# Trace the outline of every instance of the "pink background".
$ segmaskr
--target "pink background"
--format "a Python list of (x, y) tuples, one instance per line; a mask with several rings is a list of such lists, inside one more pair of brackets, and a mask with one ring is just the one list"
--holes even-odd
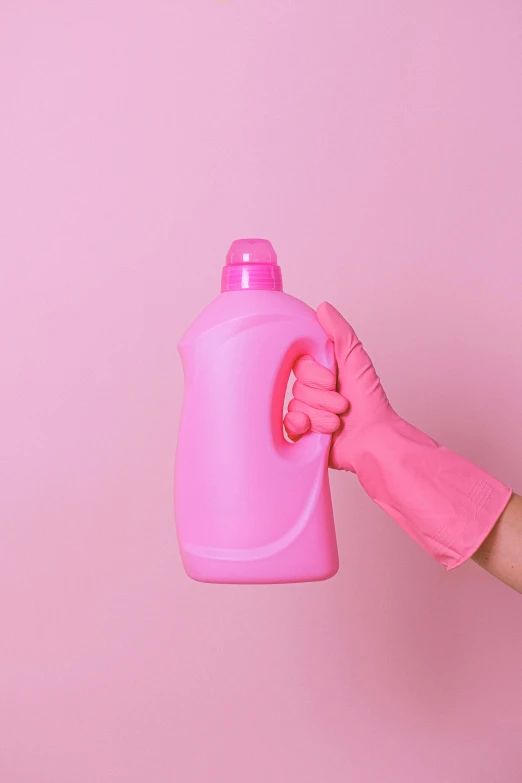
[(519, 783), (522, 776), (522, 599), (470, 563), (447, 576), (367, 499), (351, 475), (332, 475), (341, 560), (341, 573), (329, 583), (264, 588), (206, 586), (189, 581), (182, 572), (173, 526), (172, 469), (183, 381), (175, 345), (182, 331), (217, 291), (222, 260), (232, 237), (267, 235), (280, 253), (286, 290), (313, 304), (328, 298), (345, 312), (362, 336), (401, 415), (521, 489), (522, 283), (522, 9), (519, 1), (235, 0), (59, 1), (2, 0), (0, 7), (1, 304), (0, 777), (2, 783), (396, 783)]

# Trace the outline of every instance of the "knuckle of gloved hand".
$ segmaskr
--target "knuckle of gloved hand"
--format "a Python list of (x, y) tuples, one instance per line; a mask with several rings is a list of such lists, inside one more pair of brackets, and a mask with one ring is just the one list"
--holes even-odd
[(302, 394), (302, 392), (303, 384), (298, 380), (296, 380), (293, 385), (292, 388), (292, 393), (293, 397), (299, 399), (300, 394)]
[(337, 392), (334, 392), (335, 398), (334, 396), (335, 401), (334, 404), (335, 408), (332, 408), (333, 412), (340, 414), (344, 413), (348, 408), (348, 402), (342, 395)]
[(329, 412), (322, 411), (315, 414), (312, 421), (313, 428), (318, 432), (331, 434), (337, 430), (340, 425), (340, 421), (337, 415)]
[(290, 401), (288, 405), (288, 410), (293, 413), (296, 412), (306, 413), (306, 407), (304, 403), (294, 397)]
[(315, 364), (314, 360), (310, 356), (304, 355), (299, 357), (295, 363), (293, 368), (295, 376), (301, 378), (305, 377), (309, 375), (309, 368), (313, 368)]
[(307, 385), (315, 389), (328, 390), (333, 390), (335, 387), (335, 379), (332, 373), (327, 368), (317, 365), (316, 366), (315, 371), (309, 374)]

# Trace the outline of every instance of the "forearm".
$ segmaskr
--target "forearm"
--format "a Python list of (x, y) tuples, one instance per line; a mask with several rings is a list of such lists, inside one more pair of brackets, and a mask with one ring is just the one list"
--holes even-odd
[(491, 532), (477, 551), (473, 558), (480, 566), (515, 590), (522, 593), (522, 497), (514, 494)]

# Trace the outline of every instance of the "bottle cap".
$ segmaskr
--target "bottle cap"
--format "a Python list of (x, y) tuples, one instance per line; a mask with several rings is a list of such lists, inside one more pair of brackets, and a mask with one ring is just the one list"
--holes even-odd
[(282, 291), (282, 280), (280, 267), (278, 266), (276, 253), (269, 240), (251, 238), (234, 240), (231, 245), (226, 257), (226, 264), (222, 271), (221, 288), (222, 292), (248, 289)]

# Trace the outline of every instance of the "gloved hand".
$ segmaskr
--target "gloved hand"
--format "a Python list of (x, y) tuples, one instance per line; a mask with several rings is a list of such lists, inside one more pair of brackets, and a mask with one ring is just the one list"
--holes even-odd
[(391, 407), (370, 359), (353, 330), (336, 309), (326, 302), (318, 307), (318, 319), (329, 338), (333, 341), (338, 368), (337, 386), (333, 373), (317, 364), (311, 357), (301, 357), (293, 368), (297, 379), (284, 424), (290, 437), (296, 440), (308, 430), (334, 433), (330, 457), (330, 467), (355, 472), (367, 494), (431, 555), (449, 569), (459, 565), (474, 554), (491, 530), (509, 501), (512, 491), (480, 468), (442, 446), (398, 416)]

